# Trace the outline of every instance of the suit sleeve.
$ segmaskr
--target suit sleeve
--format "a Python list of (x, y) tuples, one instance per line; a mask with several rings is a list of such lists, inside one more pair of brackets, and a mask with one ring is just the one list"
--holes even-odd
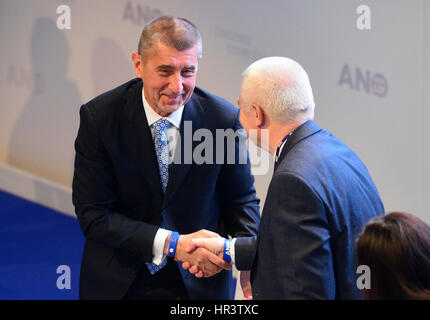
[[(246, 135), (239, 121), (238, 117), (239, 113), (237, 113), (234, 126), (235, 131), (240, 133), (240, 138), (235, 139), (233, 148), (235, 157), (234, 162), (227, 159), (221, 170), (217, 184), (217, 188), (221, 206), (222, 214), (222, 220), (226, 234), (235, 237), (245, 237), (256, 236), (260, 220), (259, 201), (254, 186), (254, 178), (251, 172), (249, 156), (246, 146)], [(225, 155), (231, 154), (231, 150), (226, 149)], [(232, 144), (227, 143), (227, 148), (231, 147)]]
[(266, 262), (274, 265), (274, 276), (278, 278), (283, 296), (293, 299), (335, 299), (335, 280), (332, 253), (330, 243), (330, 235), (326, 211), (322, 201), (307, 183), (295, 175), (286, 173), (280, 173), (273, 178), (271, 186), (271, 195), (266, 201), (269, 224), (262, 232), (270, 232), (270, 235), (263, 235), (270, 238), (273, 246), (271, 261)]
[(236, 239), (235, 248), (235, 265), (238, 270), (251, 270), (252, 265), (255, 258), (257, 247), (257, 236), (251, 237), (242, 237)]
[(152, 262), (152, 244), (158, 227), (142, 222), (130, 219), (118, 211), (119, 209), (117, 185), (113, 166), (99, 135), (94, 115), (89, 105), (83, 105), (80, 110), (80, 125), (75, 144), (76, 155), (73, 182), (73, 203), (83, 233), (86, 238), (107, 246), (114, 250), (118, 250), (140, 260)]

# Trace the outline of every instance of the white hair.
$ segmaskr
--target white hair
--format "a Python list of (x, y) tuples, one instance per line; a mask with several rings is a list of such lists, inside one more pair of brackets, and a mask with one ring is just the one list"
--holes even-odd
[(269, 57), (258, 60), (253, 63), (244, 71), (243, 76), (244, 76), (241, 89), (241, 96), (245, 101), (248, 107), (253, 103), (259, 105), (273, 120), (284, 123), (308, 120), (313, 119), (315, 105), (312, 90), (308, 76), (306, 72), (299, 63), (291, 59), (283, 57)]

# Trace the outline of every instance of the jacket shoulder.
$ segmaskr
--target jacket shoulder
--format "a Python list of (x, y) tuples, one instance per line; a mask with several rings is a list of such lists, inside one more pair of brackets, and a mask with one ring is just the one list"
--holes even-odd
[(374, 185), (367, 168), (355, 152), (339, 139), (326, 130), (323, 130), (302, 140), (293, 147), (279, 164), (275, 174), (286, 173), (290, 173), (300, 178), (311, 186), (325, 186), (330, 185), (343, 186), (344, 190), (354, 189), (354, 184), (369, 185)]
[(132, 94), (135, 93), (138, 88), (142, 86), (142, 81), (138, 77), (127, 82), (122, 84), (115, 88), (101, 94), (97, 96), (85, 104), (92, 114), (99, 116), (106, 116), (110, 114), (116, 114), (115, 110), (117, 110), (125, 104), (127, 97)]

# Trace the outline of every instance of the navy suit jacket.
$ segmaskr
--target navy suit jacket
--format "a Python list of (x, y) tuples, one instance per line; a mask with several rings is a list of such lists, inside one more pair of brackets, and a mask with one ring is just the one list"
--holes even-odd
[(277, 163), (268, 191), (257, 237), (237, 239), (235, 248), (237, 269), (248, 269), (252, 266), (251, 278), (254, 299), (360, 299), (360, 293), (356, 285), (356, 264), (354, 250), (356, 237), (370, 218), (384, 213), (384, 208), (378, 192), (365, 166), (355, 153), (328, 131), (322, 129), (312, 121), (308, 121), (296, 129), (285, 144)]
[[(184, 121), (192, 122), (192, 133), (201, 128), (209, 129), (215, 135), (216, 129), (241, 129), (237, 108), (226, 101), (198, 88), (194, 92), (189, 102), (185, 105), (180, 129), (181, 139), (177, 144), (176, 152), (181, 151), (183, 162), (169, 166), (169, 183), (163, 195), (152, 136), (147, 121), (142, 101), (142, 79), (135, 79), (97, 97), (82, 106), (80, 112), (80, 126), (75, 145), (76, 153), (73, 186), (73, 202), (81, 228), (86, 239), (80, 277), (80, 299), (119, 299), (123, 297), (134, 280), (141, 267), (146, 268), (145, 262), (152, 262), (153, 257), (152, 248), (155, 235), (163, 218), (163, 227), (185, 234), (204, 229), (215, 231), (224, 236), (256, 236), (260, 217), (249, 161), (245, 164), (200, 164), (185, 162), (185, 158), (190, 156), (187, 152), (199, 145), (200, 141), (190, 141), (191, 136), (184, 138)], [(196, 278), (178, 266), (184, 282), (191, 299), (231, 299), (231, 272), (224, 271), (211, 278)], [(241, 146), (240, 138), (233, 142), (236, 153)], [(214, 137), (213, 155), (216, 150)]]

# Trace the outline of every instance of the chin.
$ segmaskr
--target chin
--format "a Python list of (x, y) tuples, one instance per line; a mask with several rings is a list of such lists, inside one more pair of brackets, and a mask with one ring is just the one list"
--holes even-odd
[(167, 112), (173, 112), (179, 109), (182, 105), (183, 104), (177, 104), (173, 105), (169, 105), (165, 106), (165, 110), (167, 110)]
[(172, 113), (177, 110), (182, 106), (182, 104), (180, 105), (164, 105), (160, 108), (159, 109), (161, 112), (170, 114), (171, 113)]

